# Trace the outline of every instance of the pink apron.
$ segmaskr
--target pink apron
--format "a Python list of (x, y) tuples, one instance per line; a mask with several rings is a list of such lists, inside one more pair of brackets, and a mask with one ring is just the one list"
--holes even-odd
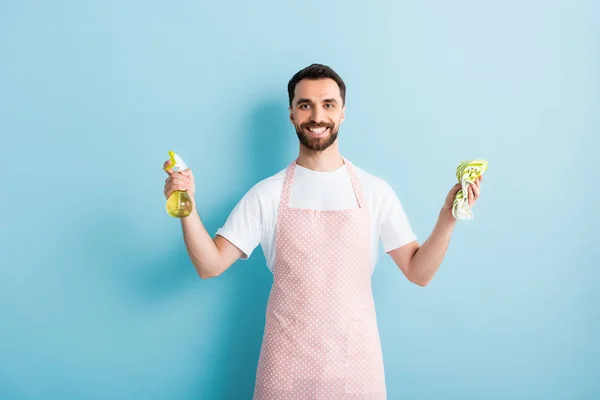
[(371, 236), (370, 215), (354, 167), (344, 158), (360, 208), (343, 210), (319, 210), (291, 208), (289, 203), (296, 162), (291, 163), (286, 172), (276, 225), (276, 258), (273, 270), (273, 284), (267, 306), (265, 330), (258, 364), (254, 400), (322, 399), (367, 400), (386, 399), (386, 389), (380, 340), (371, 288)]

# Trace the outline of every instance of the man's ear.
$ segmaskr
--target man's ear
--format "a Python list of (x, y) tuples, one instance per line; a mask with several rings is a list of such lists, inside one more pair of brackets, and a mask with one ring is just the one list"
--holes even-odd
[(294, 120), (293, 111), (291, 107), (289, 107), (290, 116), (290, 120), (292, 123), (293, 124), (294, 124)]
[(342, 124), (345, 118), (345, 108), (346, 110), (345, 104), (342, 109), (341, 117), (340, 121), (340, 125)]

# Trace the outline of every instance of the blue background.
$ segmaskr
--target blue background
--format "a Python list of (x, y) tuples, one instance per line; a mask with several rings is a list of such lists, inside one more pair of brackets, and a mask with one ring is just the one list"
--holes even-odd
[(330, 64), (348, 84), (346, 121), (340, 132), (342, 153), (357, 165), (387, 180), (397, 192), (422, 243), (429, 235), (448, 190), (455, 182), (455, 166), (465, 158), (486, 158), (490, 165), (472, 221), (458, 223), (444, 264), (426, 289), (409, 283), (386, 256), (378, 265), (373, 278), (390, 399), (596, 399), (600, 397), (600, 316), (599, 175), (594, 159), (600, 147), (600, 3), (592, 1), (460, 1), (290, 2), (97, 1), (9, 2), (0, 3), (0, 128), (3, 163), (0, 290), (0, 399), (250, 399), (264, 322), (264, 312), (272, 278), (259, 247), (250, 260), (237, 263), (216, 279), (200, 280), (186, 256), (179, 223), (164, 211), (162, 164), (171, 148), (179, 153), (196, 173), (198, 207), (208, 230), (213, 234), (251, 185), (285, 167), (297, 153), (297, 140), (288, 120), (286, 82), (298, 70), (314, 62)]

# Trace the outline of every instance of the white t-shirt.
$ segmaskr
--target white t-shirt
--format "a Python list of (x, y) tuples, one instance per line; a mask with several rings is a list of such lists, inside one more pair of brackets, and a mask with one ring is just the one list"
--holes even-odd
[[(242, 259), (248, 259), (257, 246), (261, 245), (268, 267), (272, 272), (275, 261), (275, 227), (277, 219), (278, 209), (286, 171), (285, 168), (278, 173), (259, 182), (250, 189), (237, 204), (222, 227), (217, 230), (217, 234), (227, 239), (244, 253)], [(380, 239), (386, 253), (417, 239), (403, 208), (395, 192), (384, 180), (366, 172), (353, 164), (371, 216), (371, 256), (373, 269), (378, 260), (378, 248)], [(290, 207), (321, 210), (330, 209), (336, 210), (354, 208), (359, 208), (347, 168), (345, 164), (335, 171), (327, 172), (318, 172), (297, 165), (291, 190)]]

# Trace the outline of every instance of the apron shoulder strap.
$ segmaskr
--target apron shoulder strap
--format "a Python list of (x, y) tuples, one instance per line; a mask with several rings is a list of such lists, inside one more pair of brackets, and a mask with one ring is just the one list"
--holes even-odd
[(359, 208), (363, 208), (366, 207), (365, 196), (358, 178), (355, 167), (353, 166), (351, 162), (344, 158), (345, 163), (350, 177), (353, 189), (358, 202)]

